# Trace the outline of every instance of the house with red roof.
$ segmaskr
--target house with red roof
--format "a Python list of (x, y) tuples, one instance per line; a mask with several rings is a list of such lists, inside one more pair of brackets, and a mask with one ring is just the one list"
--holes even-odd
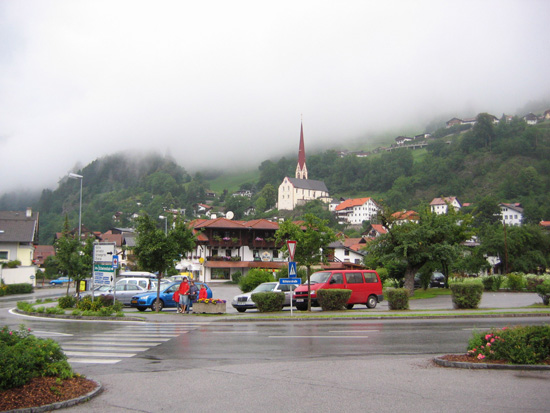
[(348, 199), (342, 202), (334, 209), (338, 220), (342, 223), (347, 223), (351, 225), (361, 225), (363, 221), (371, 220), (376, 217), (380, 208), (372, 198), (369, 197), (365, 198), (360, 198)]
[(446, 214), (448, 210), (449, 206), (454, 208), (457, 212), (462, 206), (456, 197), (452, 196), (450, 197), (434, 198), (430, 203), (431, 212), (438, 214)]

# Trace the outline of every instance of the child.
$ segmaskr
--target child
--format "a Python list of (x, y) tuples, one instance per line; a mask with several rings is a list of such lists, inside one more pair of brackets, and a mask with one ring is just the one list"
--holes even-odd
[(199, 293), (199, 299), (206, 299), (207, 297), (207, 290), (205, 285), (203, 284), (202, 283)]

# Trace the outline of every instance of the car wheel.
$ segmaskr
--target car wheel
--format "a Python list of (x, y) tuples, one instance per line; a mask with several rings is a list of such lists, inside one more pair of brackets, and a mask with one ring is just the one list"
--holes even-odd
[(237, 308), (237, 311), (241, 313), (244, 313), (246, 310), (246, 308)]
[(296, 309), (300, 311), (306, 311), (307, 309), (307, 303), (306, 305), (302, 304), (296, 304)]
[(367, 308), (375, 308), (378, 302), (377, 299), (377, 297), (373, 295), (370, 295), (368, 299), (366, 304)]
[(146, 310), (146, 308), (144, 307), (137, 307), (138, 310), (142, 312)]
[(348, 304), (347, 303), (346, 308), (349, 310), (353, 309), (354, 305), (355, 304)]
[(164, 307), (164, 302), (160, 299), (155, 299), (155, 300), (151, 306), (151, 310), (154, 311), (156, 311), (156, 304), (158, 300), (158, 311), (162, 311)]

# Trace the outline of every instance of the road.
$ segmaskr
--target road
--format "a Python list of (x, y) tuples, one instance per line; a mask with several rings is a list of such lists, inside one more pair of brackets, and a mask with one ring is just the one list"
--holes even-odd
[(148, 412), (190, 410), (196, 411), (219, 410), (231, 412), (334, 411), (342, 412), (377, 409), (383, 411), (405, 410), (409, 412), (474, 411), (498, 410), (507, 412), (526, 411), (548, 411), (547, 389), (550, 384), (550, 372), (460, 370), (437, 367), (430, 360), (436, 355), (464, 352), (473, 330), (510, 325), (548, 323), (548, 317), (479, 318), (459, 319), (270, 321), (234, 321), (212, 322), (207, 319), (195, 322), (182, 316), (181, 321), (134, 323), (55, 321), (40, 319), (24, 319), (8, 314), (6, 302), (1, 301), (0, 320), (18, 324), (23, 321), (38, 335), (55, 338), (63, 347), (76, 371), (99, 380), (107, 390), (86, 404), (67, 409), (71, 411)]

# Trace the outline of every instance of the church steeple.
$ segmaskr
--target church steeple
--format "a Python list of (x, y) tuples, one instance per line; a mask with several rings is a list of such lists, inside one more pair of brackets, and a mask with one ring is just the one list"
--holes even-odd
[(308, 176), (306, 164), (306, 160), (304, 140), (303, 133), (303, 123), (301, 123), (301, 127), (300, 140), (299, 147), (298, 162), (295, 175), (297, 179), (308, 179)]

